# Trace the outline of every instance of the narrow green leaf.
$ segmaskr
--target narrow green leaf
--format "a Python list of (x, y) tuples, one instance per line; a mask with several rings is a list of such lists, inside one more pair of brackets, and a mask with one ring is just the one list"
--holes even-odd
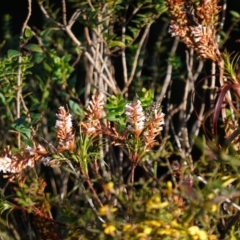
[(24, 117), (21, 117), (17, 119), (14, 121), (14, 125), (20, 125), (24, 123), (26, 119), (25, 115)]
[(37, 103), (35, 104), (30, 107), (30, 111), (38, 110), (40, 108), (41, 104), (39, 103)]
[(231, 237), (231, 239), (229, 240), (237, 240), (237, 239), (234, 232), (234, 225), (231, 229), (230, 233)]
[(12, 149), (11, 147), (11, 152), (15, 154), (16, 153), (20, 153), (20, 150), (17, 148), (13, 147)]
[(16, 57), (21, 55), (21, 52), (17, 51), (18, 50), (9, 49), (7, 53), (8, 58), (11, 58)]
[(82, 111), (79, 105), (80, 104), (78, 104), (75, 102), (71, 100), (69, 100), (69, 106), (71, 110), (71, 111), (77, 115), (82, 115)]
[(121, 47), (125, 47), (126, 46), (123, 42), (119, 41), (110, 41), (109, 43), (109, 47), (118, 47), (116, 46)]
[(38, 113), (31, 113), (31, 120), (32, 118), (31, 124), (36, 124), (38, 121), (39, 123), (39, 121), (42, 117), (42, 115)]
[(6, 100), (4, 95), (0, 92), (0, 98), (1, 102), (5, 105), (6, 104)]
[(41, 47), (36, 44), (28, 44), (24, 47), (27, 49), (33, 52), (37, 52), (42, 53), (42, 51)]
[(114, 121), (114, 122), (119, 120), (119, 117), (115, 115), (109, 115), (111, 114), (107, 115), (106, 116), (105, 118), (110, 121)]
[(226, 176), (222, 177), (222, 180), (226, 181), (222, 183), (222, 187), (226, 187), (235, 181), (236, 181), (237, 178), (236, 178), (229, 176)]
[(234, 11), (230, 11), (230, 14), (235, 17), (238, 18), (240, 18), (240, 14), (239, 13)]
[(32, 34), (31, 29), (27, 28), (26, 28), (24, 33), (25, 37), (30, 38), (32, 37)]

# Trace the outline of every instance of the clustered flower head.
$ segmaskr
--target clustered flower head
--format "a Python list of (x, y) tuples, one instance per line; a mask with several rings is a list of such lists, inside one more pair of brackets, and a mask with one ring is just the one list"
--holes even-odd
[(133, 102), (125, 105), (125, 113), (127, 116), (128, 122), (129, 124), (127, 128), (130, 131), (137, 137), (141, 134), (144, 128), (145, 124), (145, 117), (142, 106), (141, 105), (141, 101), (139, 100), (135, 101), (137, 102)]
[(34, 155), (28, 146), (22, 153), (12, 154), (8, 146), (4, 151), (5, 153), (3, 157), (0, 157), (0, 171), (2, 171), (4, 173), (17, 173), (21, 171), (25, 168), (29, 166), (29, 167), (33, 167), (34, 165), (34, 159), (32, 158)]
[(86, 110), (85, 115), (87, 119), (87, 121), (82, 121), (81, 124), (83, 131), (89, 135), (93, 135), (97, 133), (101, 130), (101, 124), (100, 120), (104, 115), (104, 103), (105, 105), (104, 99), (105, 97), (103, 93), (99, 93), (98, 95), (92, 97), (92, 99), (89, 103)]
[(156, 109), (152, 112), (154, 113), (152, 117), (153, 118), (150, 118), (147, 124), (147, 127), (145, 132), (144, 135), (146, 146), (145, 145), (146, 151), (148, 151), (154, 146), (156, 141), (155, 140), (156, 136), (159, 135), (163, 128), (162, 127), (164, 124), (164, 113), (162, 113), (161, 109), (159, 110)]
[(33, 147), (29, 147), (29, 146), (16, 153), (12, 153), (9, 146), (3, 150), (3, 156), (0, 157), (0, 171), (1, 171), (5, 174), (10, 174), (9, 177), (11, 181), (16, 176), (19, 180), (24, 178), (24, 174), (22, 174), (23, 170), (27, 168), (28, 167), (33, 168), (36, 164), (40, 163), (41, 159), (47, 154), (47, 152), (43, 146), (35, 144)]
[[(0, 170), (11, 180), (18, 177), (18, 180), (24, 181), (24, 171), (27, 167), (34, 168), (36, 164), (42, 163), (46, 165), (52, 165), (49, 163), (52, 159), (49, 153), (43, 146), (38, 143), (34, 142), (32, 147), (28, 146), (25, 148), (19, 150), (19, 152), (13, 153), (11, 152), (10, 147), (5, 148), (3, 152), (2, 156), (0, 156)], [(57, 118), (56, 125), (55, 124), (56, 130), (56, 134), (58, 141), (57, 152), (61, 152), (65, 150), (73, 151), (74, 139), (75, 138), (72, 126), (72, 116), (63, 107), (59, 107), (58, 113), (56, 114)]]
[(72, 116), (69, 112), (66, 111), (64, 107), (60, 106), (62, 107), (59, 107), (58, 112), (56, 115), (58, 120), (57, 120), (55, 125), (56, 131), (56, 135), (58, 139), (58, 144), (57, 148), (58, 152), (65, 151), (63, 150), (68, 150), (72, 151), (74, 147), (74, 141), (75, 137), (73, 129)]
[[(130, 103), (125, 106), (125, 113), (127, 117), (128, 123), (127, 129), (137, 138), (142, 134), (144, 143), (144, 149), (145, 151), (149, 151), (156, 143), (155, 139), (157, 135), (159, 135), (162, 130), (162, 126), (164, 125), (164, 115), (160, 109), (158, 104), (154, 104), (145, 112), (144, 113), (143, 108), (140, 100), (138, 100), (135, 102)], [(136, 158), (135, 154), (133, 158)]]
[[(139, 100), (126, 104), (125, 109), (125, 113), (127, 117), (127, 127), (126, 131), (120, 132), (116, 130), (115, 126), (112, 126), (111, 123), (105, 123), (103, 119), (105, 113), (104, 110), (104, 101), (105, 97), (101, 92), (98, 95), (94, 96), (89, 103), (85, 113), (86, 119), (80, 123), (84, 134), (91, 136), (96, 136), (100, 134), (106, 135), (112, 137), (113, 141), (112, 144), (119, 145), (124, 145), (128, 141), (134, 143), (134, 139), (138, 139), (140, 144), (139, 146), (143, 152), (149, 151), (156, 143), (155, 137), (162, 131), (162, 126), (164, 123), (164, 115), (158, 105), (153, 105), (149, 111), (152, 114), (149, 114), (143, 109), (141, 101)], [(41, 145), (34, 142), (34, 146), (23, 149), (16, 153), (12, 154), (9, 147), (5, 149), (2, 156), (0, 156), (0, 170), (4, 173), (10, 173), (16, 176), (22, 172), (25, 168), (29, 167), (33, 168), (37, 162), (52, 166), (56, 161), (52, 159), (51, 153), (50, 153)], [(57, 118), (55, 126), (56, 130), (56, 136), (58, 140), (56, 149), (58, 154), (64, 151), (73, 151), (75, 143), (75, 134), (73, 125), (72, 116), (63, 106), (60, 106), (56, 115)], [(134, 162), (138, 163), (140, 156), (138, 152), (134, 150), (129, 152), (130, 159)], [(129, 131), (132, 135), (128, 135)], [(133, 150), (132, 146), (129, 147)], [(132, 139), (128, 138), (131, 136)]]
[(216, 26), (220, 7), (218, 5), (218, 0), (202, 0), (198, 2), (191, 0), (167, 0), (166, 3), (170, 14), (171, 20), (169, 28), (169, 32), (174, 36), (179, 36), (184, 43), (190, 48), (194, 49), (198, 53), (200, 57), (210, 59), (219, 64), (222, 58), (215, 38), (216, 36)]

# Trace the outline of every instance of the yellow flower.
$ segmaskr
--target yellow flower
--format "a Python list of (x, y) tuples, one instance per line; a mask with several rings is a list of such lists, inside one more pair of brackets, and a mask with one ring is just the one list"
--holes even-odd
[(208, 237), (206, 231), (202, 230), (200, 230), (198, 234), (199, 236), (199, 240), (208, 240)]
[(172, 229), (168, 228), (170, 229), (160, 229), (156, 232), (160, 235), (173, 236), (176, 234), (176, 230)]
[(144, 224), (148, 226), (155, 227), (153, 228), (160, 227), (161, 226), (161, 222), (158, 220), (146, 220), (148, 221), (144, 221)]
[(114, 193), (114, 183), (112, 182), (110, 182), (104, 185), (104, 190), (106, 191), (110, 191), (108, 192)]
[(151, 234), (152, 230), (153, 229), (149, 227), (145, 227), (144, 230), (144, 234), (149, 235)]
[(211, 212), (216, 212), (218, 208), (219, 207), (215, 204), (214, 203), (211, 207)]
[(215, 197), (215, 194), (214, 193), (210, 193), (208, 196), (208, 199), (211, 200)]
[(123, 227), (123, 232), (127, 232), (127, 231), (131, 230), (132, 226), (131, 224), (125, 224)]
[(159, 195), (157, 194), (156, 194), (147, 202), (146, 207), (148, 212), (149, 211), (155, 209), (161, 209), (166, 207), (166, 205), (167, 207), (169, 203), (167, 202), (161, 202), (161, 199)]
[(104, 224), (103, 225), (104, 229), (105, 227), (104, 232), (107, 236), (108, 235), (114, 236), (116, 231), (116, 227), (112, 225)]
[(112, 207), (108, 205), (105, 205), (101, 207), (99, 211), (99, 215), (102, 216), (108, 216), (112, 213), (117, 211), (117, 208)]
[(152, 230), (152, 228), (148, 227), (144, 227), (143, 232), (138, 233), (136, 236), (138, 238), (142, 239), (146, 239), (147, 236), (151, 234)]
[(173, 193), (173, 188), (172, 183), (173, 182), (169, 181), (167, 183), (167, 191), (166, 192), (168, 196), (171, 196)]
[(188, 228), (188, 231), (190, 235), (196, 235), (200, 229), (199, 228), (198, 226), (192, 226)]
[(208, 237), (206, 231), (198, 229), (200, 228), (196, 226), (192, 226), (188, 228), (188, 232), (189, 234), (192, 238), (192, 239), (196, 240), (194, 239), (199, 240), (208, 240)]
[(217, 240), (217, 236), (215, 235), (210, 235), (209, 238), (209, 240)]

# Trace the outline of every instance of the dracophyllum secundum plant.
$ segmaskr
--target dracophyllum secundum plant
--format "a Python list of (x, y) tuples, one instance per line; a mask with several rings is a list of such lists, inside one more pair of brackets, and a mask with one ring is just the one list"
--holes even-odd
[(126, 104), (125, 109), (125, 113), (127, 117), (128, 120), (127, 129), (128, 130), (126, 146), (128, 150), (129, 155), (129, 159), (130, 159), (132, 163), (137, 165), (139, 161), (142, 154), (143, 149), (143, 143), (141, 140), (140, 136), (144, 128), (146, 118), (141, 105), (141, 100), (136, 100), (138, 101)]
[[(0, 170), (11, 181), (26, 186), (24, 189), (19, 185), (19, 193), (16, 198), (21, 208), (27, 209), (26, 206), (31, 206), (30, 210), (34, 217), (38, 219), (39, 215), (45, 219), (49, 219), (49, 209), (43, 204), (47, 203), (47, 207), (50, 206), (48, 197), (44, 194), (46, 182), (40, 178), (36, 180), (36, 184), (30, 186), (35, 190), (34, 194), (29, 197), (23, 190), (28, 189), (26, 170), (32, 169), (35, 173), (35, 167), (41, 163), (50, 167), (59, 167), (64, 164), (65, 168), (70, 170), (71, 174), (76, 177), (77, 187), (81, 188), (84, 193), (90, 193), (90, 195), (86, 194), (85, 197), (95, 215), (103, 222), (104, 220), (100, 217), (96, 211), (96, 207), (103, 207), (106, 201), (110, 201), (110, 195), (106, 190), (104, 183), (112, 178), (109, 168), (105, 162), (108, 158), (101, 155), (101, 148), (106, 144), (119, 145), (126, 150), (129, 159), (131, 163), (131, 173), (130, 183), (134, 183), (134, 172), (136, 167), (144, 158), (146, 153), (151, 150), (157, 142), (155, 138), (160, 134), (164, 122), (163, 118), (164, 116), (158, 104), (153, 104), (145, 109), (143, 106), (144, 100), (141, 96), (135, 101), (129, 103), (122, 97), (111, 97), (105, 111), (106, 97), (102, 92), (97, 95), (94, 95), (86, 108), (83, 112), (82, 118), (74, 122), (73, 117), (69, 110), (62, 106), (59, 107), (56, 116), (55, 130), (56, 132), (56, 141), (52, 145), (52, 151), (35, 141), (29, 146), (16, 152), (11, 152), (10, 148), (6, 148), (0, 158), (1, 161)], [(95, 179), (104, 192), (99, 195), (98, 191), (95, 187)], [(12, 206), (6, 205), (6, 210)], [(60, 239), (57, 235), (53, 239)], [(63, 192), (61, 199), (65, 197)], [(50, 218), (50, 222), (54, 222)]]
[[(74, 124), (73, 118), (70, 112), (61, 106), (57, 111), (55, 128), (56, 130), (56, 146), (53, 146), (54, 152), (50, 151), (35, 141), (33, 146), (25, 148), (18, 153), (11, 153), (9, 149), (5, 149), (0, 170), (9, 173), (8, 175), (12, 180), (16, 179), (24, 181), (22, 174), (27, 167), (34, 168), (34, 166), (40, 163), (51, 167), (66, 164), (79, 176), (83, 176), (88, 183), (90, 188), (98, 203), (102, 205), (98, 197), (93, 188), (89, 174), (89, 168), (91, 168), (98, 178), (104, 177), (99, 171), (99, 165), (105, 165), (105, 158), (100, 156), (101, 148), (110, 139), (111, 145), (120, 145), (127, 153), (132, 166), (131, 177), (131, 182), (134, 182), (134, 172), (137, 165), (143, 160), (146, 155), (157, 143), (156, 137), (160, 134), (164, 121), (164, 115), (161, 110), (159, 104), (153, 103), (144, 109), (142, 105), (142, 101), (138, 99), (129, 103), (121, 97), (110, 97), (111, 101), (108, 105), (105, 112), (105, 96), (102, 92), (97, 95), (94, 95), (88, 105), (81, 120)], [(113, 105), (120, 101), (122, 105)], [(108, 120), (109, 116), (111, 116), (111, 120)], [(118, 113), (121, 112), (122, 116)]]
[[(153, 102), (144, 108), (142, 105), (142, 101), (138, 99), (129, 103), (120, 96), (114, 97), (113, 96), (109, 98), (109, 102), (106, 106), (106, 112), (104, 107), (105, 105), (104, 101), (105, 97), (101, 92), (99, 95), (93, 97), (89, 104), (85, 113), (85, 119), (80, 123), (82, 131), (87, 135), (93, 139), (97, 139), (100, 135), (110, 137), (113, 145), (120, 145), (127, 151), (128, 157), (132, 165), (132, 176), (133, 176), (135, 167), (139, 164), (149, 150), (150, 151), (157, 143), (156, 138), (160, 133), (162, 129), (162, 125), (164, 124), (164, 115), (162, 112), (159, 104)], [(148, 91), (140, 98), (144, 101), (144, 96), (149, 96)], [(133, 177), (131, 177), (131, 178), (133, 182)]]
[(157, 135), (159, 135), (162, 129), (162, 125), (164, 124), (164, 115), (161, 110), (158, 104), (152, 104), (145, 112), (142, 106), (140, 99), (131, 103), (126, 104), (125, 109), (125, 113), (127, 117), (127, 128), (126, 141), (125, 145), (127, 149), (130, 160), (132, 164), (132, 168), (131, 181), (132, 183), (134, 180), (134, 169), (144, 157), (145, 154), (152, 149), (155, 144), (157, 143), (155, 139)]

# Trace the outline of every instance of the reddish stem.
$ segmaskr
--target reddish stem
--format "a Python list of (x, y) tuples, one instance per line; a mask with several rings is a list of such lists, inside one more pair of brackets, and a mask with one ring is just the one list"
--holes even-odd
[(104, 194), (107, 200), (109, 200), (109, 195), (107, 191), (105, 190), (103, 184), (104, 186), (104, 183), (102, 177), (99, 172), (99, 167), (97, 162), (95, 159), (94, 164), (94, 166), (92, 166), (93, 170), (95, 173), (97, 177), (97, 178), (100, 182), (102, 188), (104, 192)]
[(88, 174), (89, 173), (87, 173), (84, 171), (83, 170), (81, 166), (80, 165), (80, 169), (82, 173), (83, 173), (86, 178), (86, 181), (89, 187), (89, 188), (97, 202), (98, 202), (99, 206), (101, 206), (102, 208), (103, 205), (97, 194), (97, 193), (94, 188), (92, 184), (91, 180)]
[(133, 163), (131, 167), (131, 171), (130, 182), (132, 185), (134, 182), (134, 176), (135, 170), (137, 165), (134, 163)]

